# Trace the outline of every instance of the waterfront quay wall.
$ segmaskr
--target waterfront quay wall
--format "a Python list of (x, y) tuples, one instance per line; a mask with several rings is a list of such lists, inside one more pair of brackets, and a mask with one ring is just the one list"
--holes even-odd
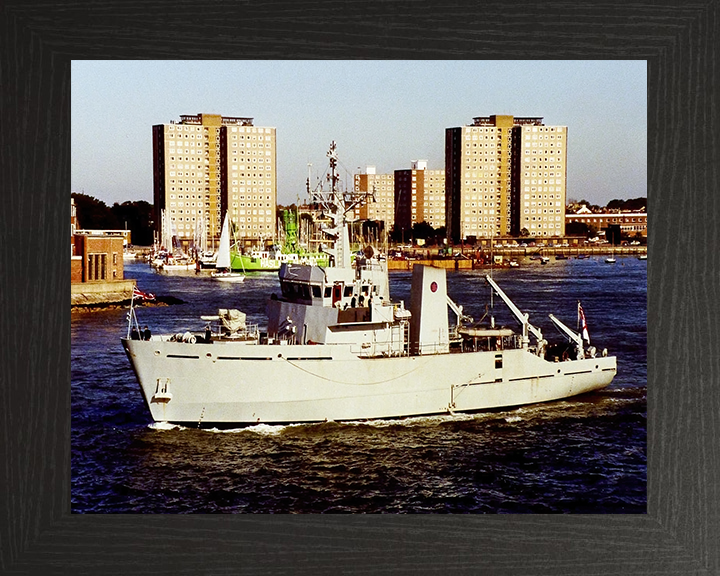
[(559, 254), (571, 259), (580, 255), (593, 256), (600, 256), (613, 254), (617, 256), (631, 255), (638, 256), (647, 254), (647, 246), (620, 246), (603, 245), (599, 246), (543, 247), (521, 247), (515, 246), (494, 248), (491, 253), (490, 249), (481, 250), (455, 247), (454, 253), (458, 256), (439, 256), (436, 249), (414, 249), (404, 250), (405, 258), (388, 260), (388, 270), (412, 270), (413, 264), (419, 264), (454, 270), (470, 270), (476, 268), (482, 268), (489, 264), (490, 259), (516, 260), (521, 263), (523, 258), (538, 255), (553, 257)]
[(406, 270), (411, 271), (416, 263), (417, 264), (455, 270), (467, 270), (472, 269), (477, 265), (474, 259), (458, 258), (447, 258), (445, 259), (438, 258), (434, 259), (407, 259), (403, 260), (397, 259), (392, 259), (387, 262), (389, 271), (398, 270)]
[(94, 306), (120, 303), (132, 299), (133, 288), (137, 282), (133, 279), (126, 280), (104, 281), (76, 283), (71, 284), (71, 306)]
[[(546, 256), (563, 255), (569, 257), (575, 257), (579, 255), (608, 255), (612, 253), (616, 255), (642, 255), (647, 254), (647, 245), (636, 245), (614, 246), (609, 244), (595, 245), (591, 244), (582, 246), (574, 245), (568, 247), (556, 246), (547, 246), (525, 247), (516, 246), (498, 247), (493, 248), (492, 253), (495, 255), (502, 255), (511, 258), (518, 258), (526, 256), (541, 255)], [(461, 253), (469, 257), (478, 253), (477, 251), (466, 247)], [(479, 253), (487, 257), (491, 252), (489, 248), (483, 249)], [(457, 248), (454, 253), (461, 252)]]

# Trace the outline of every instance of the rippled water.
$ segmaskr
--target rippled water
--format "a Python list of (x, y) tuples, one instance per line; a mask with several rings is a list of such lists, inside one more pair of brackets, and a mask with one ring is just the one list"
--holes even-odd
[[(126, 332), (126, 310), (72, 313), (71, 397), (72, 401), (72, 511), (78, 513), (571, 513), (646, 513), (646, 357), (647, 261), (618, 257), (614, 266), (600, 259), (552, 261), (546, 266), (525, 259), (517, 269), (494, 270), (494, 279), (550, 340), (560, 337), (547, 317), (550, 312), (574, 328), (578, 300), (582, 300), (593, 345), (618, 356), (618, 374), (608, 389), (570, 400), (479, 414), (356, 423), (276, 426), (262, 425), (234, 430), (202, 430), (153, 424), (144, 406), (136, 380), (118, 339)], [(249, 321), (264, 324), (265, 299), (279, 288), (276, 274), (249, 275), (243, 285), (227, 285), (190, 274), (156, 274), (145, 264), (126, 265), (126, 277), (137, 278), (140, 289), (182, 299), (185, 304), (138, 309), (139, 320), (157, 333), (203, 326), (198, 316), (233, 306), (247, 312)], [(477, 320), (483, 315), (488, 293), (483, 271), (448, 273), (448, 294)], [(390, 274), (393, 298), (409, 300), (410, 272)], [(496, 298), (497, 323), (516, 326), (512, 317)]]

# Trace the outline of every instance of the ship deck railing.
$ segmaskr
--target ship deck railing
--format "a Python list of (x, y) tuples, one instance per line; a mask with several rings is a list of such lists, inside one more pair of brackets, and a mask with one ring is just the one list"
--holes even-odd
[(522, 347), (522, 339), (521, 335), (515, 333), (507, 335), (473, 335), (462, 332), (462, 329), (456, 329), (451, 332), (451, 342), (454, 335), (456, 339), (455, 342), (460, 342), (460, 352), (493, 351), (499, 351), (513, 349), (518, 349)]
[(375, 271), (384, 271), (380, 261), (366, 261), (361, 264), (356, 264), (360, 270)]

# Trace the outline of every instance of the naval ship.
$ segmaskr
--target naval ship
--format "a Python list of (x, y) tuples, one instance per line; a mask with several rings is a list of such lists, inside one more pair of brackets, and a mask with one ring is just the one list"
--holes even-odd
[(336, 147), (333, 141), (329, 151), (328, 191), (321, 186), (310, 194), (329, 219), (325, 229), (329, 266), (283, 264), (279, 272), (280, 294), (268, 297), (266, 329), (261, 331), (257, 325), (248, 323), (244, 312), (229, 308), (201, 318), (201, 330), (154, 335), (148, 340), (131, 338), (131, 330), (140, 326), (131, 302), (127, 334), (121, 341), (139, 383), (143, 398), (153, 421), (202, 427), (371, 420), (474, 412), (557, 400), (605, 388), (617, 374), (616, 358), (585, 344), (583, 337), (550, 314), (551, 321), (567, 336), (563, 346), (551, 345), (489, 275), (485, 277), (492, 290), (504, 301), (519, 323), (520, 331), (498, 326), (475, 324), (447, 294), (446, 270), (422, 265), (414, 266), (409, 305), (391, 300), (386, 260), (369, 246), (360, 254), (351, 254), (347, 215), (362, 199), (339, 190)]

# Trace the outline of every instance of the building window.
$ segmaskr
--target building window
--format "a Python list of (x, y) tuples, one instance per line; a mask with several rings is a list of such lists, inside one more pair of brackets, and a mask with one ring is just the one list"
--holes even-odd
[(88, 254), (87, 267), (87, 281), (102, 280), (106, 279), (107, 254)]

